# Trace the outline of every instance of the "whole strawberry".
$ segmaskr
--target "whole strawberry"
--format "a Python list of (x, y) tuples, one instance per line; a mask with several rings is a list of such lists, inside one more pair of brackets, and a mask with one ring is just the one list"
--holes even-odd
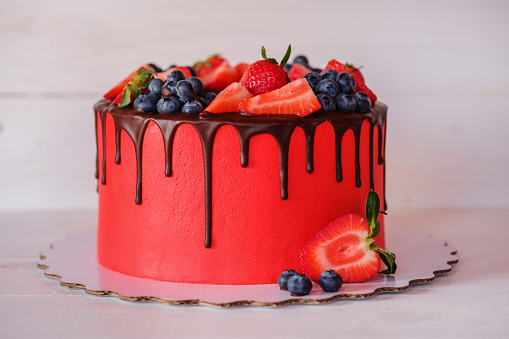
[(286, 53), (280, 64), (274, 58), (267, 58), (265, 48), (262, 46), (261, 52), (263, 59), (255, 62), (250, 65), (244, 73), (240, 82), (245, 87), (255, 96), (261, 94), (273, 91), (282, 87), (290, 82), (287, 73), (284, 68), (284, 67), (289, 59), (291, 52), (291, 45), (289, 45)]
[(345, 65), (349, 70), (353, 72), (356, 77), (360, 79), (363, 83), (365, 82), (364, 78), (360, 70), (363, 66), (357, 67), (352, 64), (349, 64), (348, 61)]

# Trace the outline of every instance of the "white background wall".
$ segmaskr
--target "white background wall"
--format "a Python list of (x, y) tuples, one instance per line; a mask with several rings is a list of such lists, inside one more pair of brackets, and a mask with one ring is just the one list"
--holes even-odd
[(233, 62), (258, 60), (261, 45), (265, 45), (271, 55), (280, 59), (291, 42), (295, 54), (306, 54), (314, 65), (322, 67), (332, 58), (361, 64), (368, 84), (389, 108), (387, 172), (387, 191), (390, 207), (444, 207), (480, 207), (509, 208), (509, 1), (301, 1), (193, 1), (72, 1), (0, 0), (0, 210), (57, 209), (96, 209), (95, 142), (92, 106), (107, 90), (141, 64), (152, 61), (165, 66), (172, 63), (190, 64), (218, 51)]

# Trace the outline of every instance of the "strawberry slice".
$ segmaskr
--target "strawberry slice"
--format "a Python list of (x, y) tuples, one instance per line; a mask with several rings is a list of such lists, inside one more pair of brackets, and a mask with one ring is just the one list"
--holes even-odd
[(243, 86), (236, 82), (231, 84), (225, 89), (219, 93), (216, 97), (205, 110), (207, 112), (213, 113), (234, 112), (238, 112), (239, 103), (243, 100), (254, 96)]
[(346, 72), (350, 73), (353, 77), (356, 85), (355, 91), (362, 93), (367, 95), (373, 104), (377, 101), (377, 97), (365, 84), (363, 78), (359, 77), (359, 76), (354, 70), (350, 69), (347, 65), (343, 64), (333, 58), (327, 65), (323, 71), (330, 70), (328, 69), (333, 69), (339, 72)]
[(223, 61), (220, 66), (216, 67), (213, 71), (205, 75), (197, 77), (203, 82), (205, 89), (218, 92), (223, 90), (231, 84), (235, 82), (239, 82), (241, 77), (237, 70), (231, 66), (227, 61)]
[[(348, 214), (340, 217), (329, 224), (308, 240), (300, 255), (299, 264), (302, 272), (312, 280), (317, 282), (322, 271), (332, 269), (342, 277), (344, 282), (362, 282), (367, 280), (379, 273), (392, 274), (396, 272), (397, 267), (394, 254), (383, 249), (374, 244), (374, 238), (380, 230), (380, 226), (377, 220), (380, 203), (378, 196), (374, 191), (370, 191), (366, 203), (366, 219), (358, 215)], [(381, 265), (381, 258), (387, 267), (386, 271), (378, 272)]]
[(157, 78), (162, 79), (160, 80), (166, 81), (167, 76), (175, 70), (180, 70), (183, 72), (184, 72), (186, 78), (190, 77), (192, 76), (191, 72), (187, 67), (177, 66), (178, 67), (173, 67), (163, 72), (157, 73)]
[(122, 93), (125, 87), (134, 76), (136, 72), (137, 71), (143, 68), (154, 70), (151, 66), (147, 64), (140, 67), (134, 71), (127, 77), (124, 79), (103, 96), (105, 99), (112, 100), (116, 98), (120, 93)]
[(200, 61), (194, 64), (194, 66), (197, 76), (203, 76), (211, 72), (225, 61), (226, 61), (224, 58), (217, 54), (216, 54), (209, 57), (204, 61)]
[(302, 78), (307, 74), (311, 72), (312, 72), (312, 70), (301, 64), (297, 63), (293, 63), (293, 64), (288, 74), (289, 78), (293, 81)]
[(244, 76), (243, 75), (247, 69), (250, 65), (251, 64), (245, 63), (240, 63), (236, 65), (235, 68), (238, 72), (240, 76)]
[(240, 102), (239, 107), (239, 111), (255, 114), (292, 114), (304, 117), (320, 109), (321, 106), (313, 91), (309, 85), (306, 79), (299, 79), (271, 92), (265, 93)]

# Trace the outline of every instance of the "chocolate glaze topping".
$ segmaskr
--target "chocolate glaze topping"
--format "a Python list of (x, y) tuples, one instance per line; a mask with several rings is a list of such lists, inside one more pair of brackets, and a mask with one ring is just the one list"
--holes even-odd
[[(285, 201), (288, 197), (288, 155), (291, 136), (296, 128), (300, 127), (304, 131), (306, 140), (306, 170), (310, 173), (314, 172), (313, 159), (314, 138), (317, 125), (326, 122), (331, 123), (335, 132), (336, 164), (336, 180), (340, 183), (343, 179), (341, 159), (341, 143), (344, 135), (350, 128), (354, 131), (355, 149), (355, 178), (357, 188), (361, 186), (360, 145), (362, 123), (367, 119), (370, 123), (370, 153), (369, 157), (370, 177), (370, 188), (374, 190), (373, 167), (373, 148), (374, 128), (378, 127), (378, 164), (384, 164), (384, 190), (385, 188), (385, 137), (387, 106), (377, 102), (369, 112), (360, 114), (351, 112), (318, 111), (304, 118), (293, 115), (244, 115), (237, 113), (227, 113), (215, 114), (203, 113), (199, 115), (182, 113), (151, 115), (128, 108), (119, 109), (108, 100), (103, 100), (94, 105), (97, 148), (96, 167), (96, 178), (98, 178), (99, 168), (97, 128), (99, 121), (102, 127), (103, 153), (106, 154), (106, 113), (112, 114), (115, 127), (116, 164), (121, 164), (121, 130), (125, 131), (133, 141), (136, 155), (137, 177), (135, 203), (142, 204), (142, 154), (144, 135), (149, 123), (152, 121), (158, 125), (162, 133), (165, 146), (165, 175), (169, 178), (172, 174), (172, 154), (174, 137), (179, 125), (187, 123), (193, 126), (198, 133), (201, 141), (204, 161), (205, 199), (205, 247), (209, 248), (211, 244), (212, 218), (212, 154), (214, 138), (219, 128), (224, 125), (230, 125), (236, 129), (240, 143), (240, 163), (243, 168), (248, 166), (250, 138), (256, 135), (266, 133), (272, 135), (277, 142), (279, 150), (281, 198)], [(101, 184), (106, 185), (106, 157), (103, 155)]]

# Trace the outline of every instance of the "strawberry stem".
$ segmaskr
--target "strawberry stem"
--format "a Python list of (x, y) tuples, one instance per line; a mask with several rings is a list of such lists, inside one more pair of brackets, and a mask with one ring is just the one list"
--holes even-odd
[(266, 60), (272, 63), (277, 64), (282, 67), (284, 67), (288, 61), (290, 57), (291, 53), (291, 44), (289, 44), (288, 48), (281, 62), (282, 63), (278, 63), (276, 59), (272, 58), (268, 58), (266, 54), (266, 50), (264, 46), (262, 46), (261, 50), (261, 54), (264, 60)]
[(120, 103), (117, 105), (121, 108), (125, 107), (131, 103), (131, 94), (135, 100), (141, 93), (141, 89), (146, 89), (156, 73), (152, 70), (144, 68), (142, 68), (137, 71), (133, 77), (125, 87), (123, 91)]

